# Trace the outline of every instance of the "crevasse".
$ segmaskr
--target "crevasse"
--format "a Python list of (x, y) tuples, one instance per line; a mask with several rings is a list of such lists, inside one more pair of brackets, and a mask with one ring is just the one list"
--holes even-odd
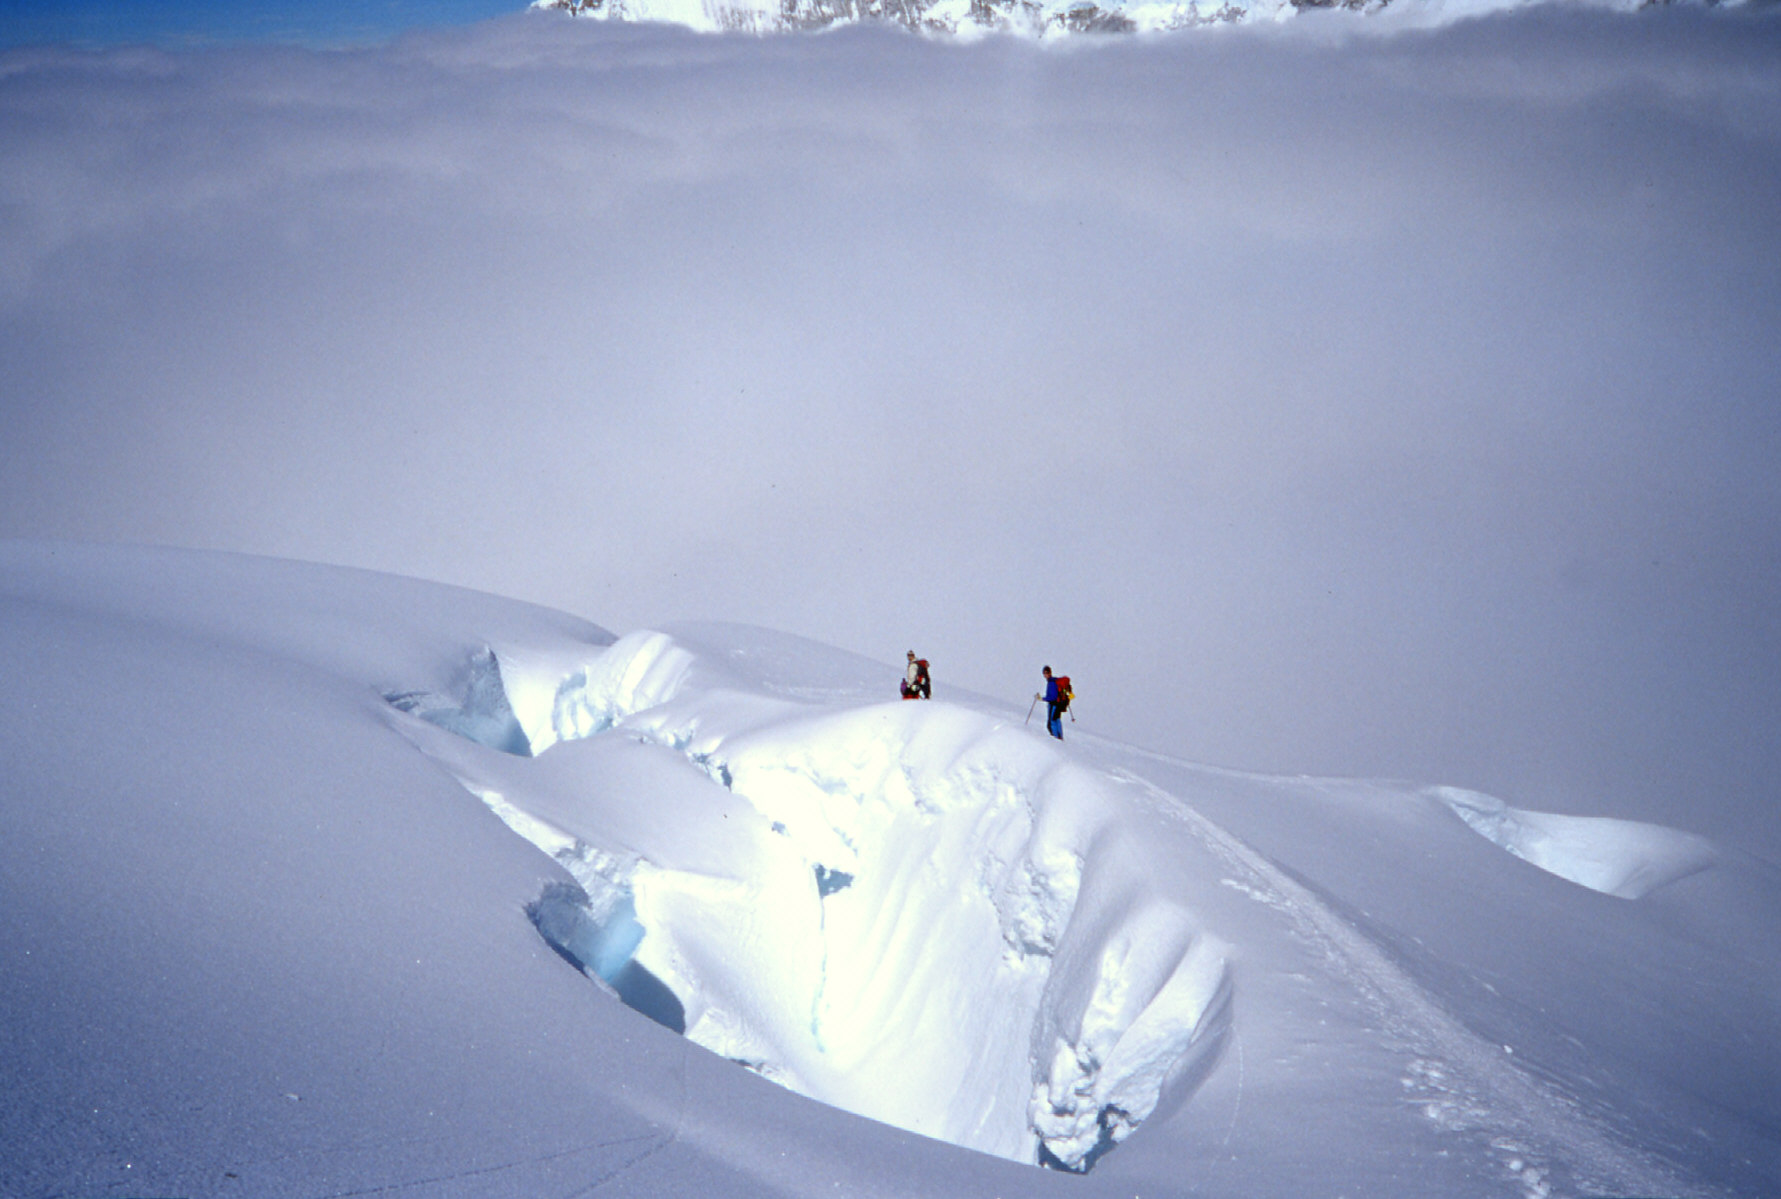
[[(1146, 885), (1144, 856), (1121, 844), (1114, 820), (1118, 783), (1074, 761), (1056, 744), (983, 713), (942, 703), (809, 706), (757, 694), (663, 634), (642, 631), (547, 679), (502, 662), (496, 671), (532, 753), (575, 740), (543, 760), (448, 762), (511, 828), (557, 859), (577, 882), (542, 896), (532, 915), (542, 935), (588, 974), (616, 987), (628, 969), (668, 992), (688, 1038), (810, 1097), (900, 1127), (1008, 1158), (1082, 1171), (1138, 1128), (1170, 1089), (1194, 1085), (1218, 1049), (1231, 1012), (1226, 946), (1191, 913)], [(456, 733), (473, 734), (475, 722), (439, 720), (412, 699), (405, 705)]]

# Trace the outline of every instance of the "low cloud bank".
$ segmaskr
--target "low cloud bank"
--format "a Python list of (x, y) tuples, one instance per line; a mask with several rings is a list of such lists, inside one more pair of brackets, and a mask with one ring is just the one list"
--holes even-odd
[(1077, 679), (1079, 726), (1249, 769), (1404, 776), (1480, 789), (1535, 810), (1644, 819), (1753, 841), (1775, 855), (1781, 533), (1775, 381), (1781, 377), (1781, 24), (1770, 10), (1605, 14), (1552, 8), (1382, 37), (1338, 21), (1050, 49), (1000, 40), (952, 47), (877, 29), (810, 38), (714, 38), (529, 15), (365, 51), (15, 52), (0, 57), (0, 535), (171, 542), (374, 566), (539, 599), (621, 629), (708, 614), (793, 629), (893, 661), (912, 645), (935, 663), (937, 682), (1023, 698), (1046, 661)]

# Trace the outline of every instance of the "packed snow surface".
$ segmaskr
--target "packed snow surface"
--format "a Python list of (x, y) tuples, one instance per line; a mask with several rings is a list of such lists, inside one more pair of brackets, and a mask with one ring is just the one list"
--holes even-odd
[(1781, 898), (1774, 868), (1679, 829), (1531, 810), (1456, 787), (1239, 775), (1132, 748), (1072, 724), (1061, 744), (1022, 722), (1024, 708), (939, 687), (931, 703), (895, 699), (899, 667), (740, 625), (672, 625), (615, 636), (557, 612), (409, 580), (273, 561), (164, 551), (10, 543), (0, 547), (6, 789), (1, 809), (0, 1194), (1286, 1195), (1758, 1195), (1781, 1189), (1776, 944)]

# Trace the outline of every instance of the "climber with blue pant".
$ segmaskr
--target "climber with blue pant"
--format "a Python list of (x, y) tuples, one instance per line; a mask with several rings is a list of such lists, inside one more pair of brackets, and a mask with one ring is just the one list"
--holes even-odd
[(1073, 693), (1068, 676), (1054, 676), (1048, 664), (1041, 668), (1045, 683), (1044, 691), (1035, 695), (1035, 700), (1043, 700), (1048, 707), (1047, 729), (1052, 736), (1061, 740), (1063, 736), (1062, 731), (1061, 717), (1069, 708)]

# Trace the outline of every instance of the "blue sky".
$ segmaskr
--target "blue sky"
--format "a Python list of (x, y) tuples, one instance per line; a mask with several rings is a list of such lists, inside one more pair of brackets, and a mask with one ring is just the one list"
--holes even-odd
[(524, 9), (526, 0), (305, 0), (300, 4), (263, 0), (0, 0), (0, 47), (50, 43), (74, 43), (103, 46), (145, 43), (169, 47), (218, 43), (265, 42), (328, 46), (356, 45), (382, 42), (410, 28), (462, 24)]

